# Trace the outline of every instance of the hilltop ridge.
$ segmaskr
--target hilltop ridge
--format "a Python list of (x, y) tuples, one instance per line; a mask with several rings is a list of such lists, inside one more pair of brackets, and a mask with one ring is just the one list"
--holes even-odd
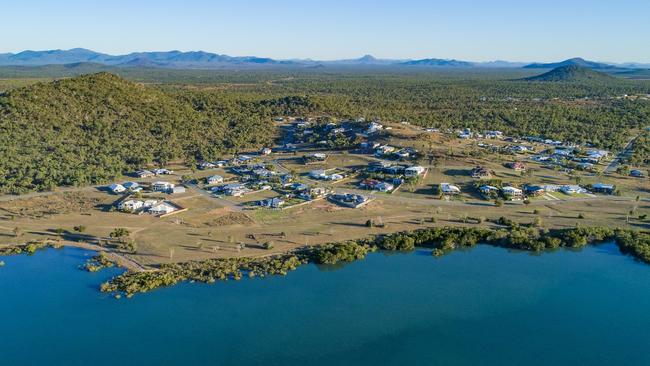
[(564, 66), (561, 66), (542, 74), (526, 78), (525, 80), (530, 81), (553, 82), (585, 82), (602, 81), (606, 82), (615, 79), (615, 78), (605, 73), (593, 70), (586, 67), (575, 65), (568, 65)]

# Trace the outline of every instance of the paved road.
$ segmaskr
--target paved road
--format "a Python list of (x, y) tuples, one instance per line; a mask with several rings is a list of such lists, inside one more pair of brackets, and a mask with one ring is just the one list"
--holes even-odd
[(638, 135), (628, 142), (624, 149), (620, 151), (617, 155), (611, 162), (604, 171), (604, 173), (614, 173), (620, 164), (620, 160), (627, 158), (631, 155), (634, 143), (638, 137)]

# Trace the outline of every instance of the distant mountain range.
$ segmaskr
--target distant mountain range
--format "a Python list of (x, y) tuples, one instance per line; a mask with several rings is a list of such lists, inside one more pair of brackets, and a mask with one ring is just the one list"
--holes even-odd
[(399, 65), (406, 66), (424, 66), (447, 67), (472, 67), (476, 65), (470, 62), (462, 61), (452, 59), (448, 60), (446, 59), (442, 59), (428, 58), (430, 59), (413, 60), (399, 63)]
[(580, 58), (574, 58), (554, 63), (534, 63), (530, 64), (498, 60), (489, 62), (474, 62), (451, 59), (428, 58), (416, 60), (406, 59), (379, 59), (369, 55), (354, 59), (322, 61), (308, 59), (280, 60), (265, 57), (247, 56), (231, 56), (200, 51), (183, 52), (179, 51), (149, 52), (136, 52), (124, 55), (111, 55), (80, 48), (75, 48), (70, 50), (24, 51), (17, 53), (10, 53), (0, 54), (0, 66), (34, 66), (91, 63), (110, 66), (125, 67), (172, 68), (181, 69), (234, 69), (296, 67), (314, 68), (333, 67), (396, 67), (441, 68), (509, 68), (550, 69), (563, 66), (576, 65), (598, 70), (633, 69), (650, 68), (649, 64), (629, 63), (617, 65), (584, 60)]

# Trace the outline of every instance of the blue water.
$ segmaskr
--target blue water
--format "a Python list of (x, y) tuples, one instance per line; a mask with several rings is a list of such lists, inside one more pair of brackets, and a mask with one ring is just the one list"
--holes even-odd
[(185, 284), (118, 301), (96, 290), (101, 281), (120, 272), (114, 269), (90, 274), (77, 268), (92, 253), (77, 249), (47, 250), (34, 255), (5, 257), (6, 266), (0, 269), (0, 365), (320, 365), (650, 365), (650, 267), (619, 254), (614, 245), (602, 245), (577, 252), (563, 251), (538, 256), (485, 246), (435, 259), (426, 250), (408, 254), (371, 254), (367, 259), (337, 268), (321, 268), (310, 264), (284, 277), (201, 284)]

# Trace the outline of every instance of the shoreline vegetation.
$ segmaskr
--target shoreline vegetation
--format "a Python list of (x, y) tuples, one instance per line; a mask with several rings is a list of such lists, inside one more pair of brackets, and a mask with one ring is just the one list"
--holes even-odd
[(442, 256), (456, 249), (473, 247), (480, 243), (493, 246), (539, 253), (560, 248), (569, 248), (578, 249), (587, 245), (613, 240), (623, 253), (650, 265), (650, 233), (618, 228), (614, 229), (603, 227), (578, 227), (566, 229), (546, 229), (530, 227), (523, 227), (515, 223), (511, 223), (505, 228), (436, 227), (376, 236), (370, 238), (301, 248), (288, 253), (261, 258), (242, 258), (214, 259), (171, 264), (162, 264), (157, 270), (144, 272), (127, 271), (101, 284), (100, 290), (119, 298), (123, 295), (130, 297), (137, 293), (144, 293), (158, 288), (171, 286), (183, 282), (197, 282), (212, 283), (218, 280), (239, 280), (245, 277), (264, 277), (270, 275), (285, 275), (302, 265), (310, 263), (328, 265), (359, 260), (365, 258), (367, 254), (378, 250), (408, 252), (420, 248), (430, 248), (434, 257)]
[(30, 241), (23, 244), (12, 245), (6, 246), (0, 246), (0, 256), (4, 256), (17, 255), (24, 254), (31, 255), (35, 253), (39, 250), (49, 248), (59, 249), (63, 247), (62, 243), (54, 241)]

